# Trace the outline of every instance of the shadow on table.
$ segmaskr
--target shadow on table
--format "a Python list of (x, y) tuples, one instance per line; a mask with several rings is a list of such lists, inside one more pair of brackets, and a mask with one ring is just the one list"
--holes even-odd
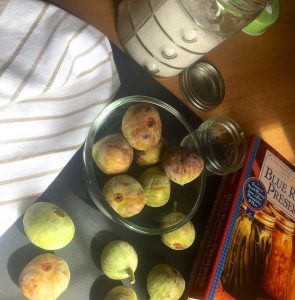
[(106, 230), (104, 230), (99, 232), (92, 238), (90, 248), (91, 256), (94, 263), (99, 269), (102, 272), (100, 264), (100, 257), (103, 250), (106, 245), (111, 241), (120, 239), (114, 232)]
[(26, 236), (25, 231), (24, 233), (23, 222), (23, 217), (21, 216), (22, 217), (18, 218), (15, 224), (20, 233), (24, 235), (25, 236)]
[(119, 285), (122, 285), (121, 281), (119, 281), (109, 280), (106, 276), (102, 276), (97, 279), (96, 279), (91, 287), (89, 295), (89, 300), (91, 300), (104, 299), (104, 298), (109, 291), (113, 288)]

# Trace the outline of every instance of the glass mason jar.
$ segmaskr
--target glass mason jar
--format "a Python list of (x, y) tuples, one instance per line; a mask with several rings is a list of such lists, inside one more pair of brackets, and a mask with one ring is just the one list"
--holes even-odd
[(271, 205), (271, 208), (276, 216), (276, 224), (275, 228), (272, 233), (272, 247), (267, 268), (265, 274), (263, 285), (264, 290), (268, 296), (274, 299), (278, 299), (283, 300), (288, 299), (288, 294), (290, 283), (292, 262), (293, 244), (293, 238), (295, 231), (295, 223), (290, 218), (280, 211), (275, 207)]
[(195, 133), (199, 141), (201, 149), (206, 165), (206, 170), (208, 174), (225, 175), (236, 171), (241, 168), (245, 160), (248, 148), (246, 135), (237, 123), (233, 120), (225, 116), (217, 116), (202, 123)]
[(118, 12), (117, 25), (118, 35), (123, 46), (132, 58), (138, 63), (154, 75), (162, 77), (171, 77), (176, 75), (199, 59), (204, 55), (223, 41), (246, 26), (269, 4), (269, 0), (125, 0), (120, 3)]
[(223, 289), (231, 295), (238, 299), (243, 299), (247, 300), (256, 299), (260, 293), (272, 243), (272, 232), (275, 226), (276, 217), (268, 207), (256, 213), (253, 220), (249, 216), (245, 214), (246, 206), (243, 205), (238, 216), (224, 266), (221, 278)]

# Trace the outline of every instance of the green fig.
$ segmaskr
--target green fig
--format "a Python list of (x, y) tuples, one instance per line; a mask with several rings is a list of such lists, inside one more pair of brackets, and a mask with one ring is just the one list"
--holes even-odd
[(194, 180), (200, 175), (203, 170), (204, 166), (204, 162), (202, 158), (198, 154), (191, 150), (184, 147), (178, 146), (166, 150), (162, 158), (162, 164), (167, 176), (174, 182), (180, 185), (186, 184)]
[(166, 264), (160, 264), (153, 267), (148, 274), (147, 281), (147, 287), (148, 293), (150, 297), (150, 300), (176, 300), (180, 299), (184, 292), (185, 286), (185, 281), (179, 271), (172, 267)]
[(136, 294), (133, 289), (130, 288), (125, 286), (117, 286), (110, 290), (104, 299), (105, 300), (136, 300), (138, 299)]
[(116, 174), (126, 172), (130, 166), (132, 162), (133, 158), (133, 150), (125, 138), (120, 134), (112, 134), (107, 136), (106, 136), (94, 144), (92, 150), (92, 156), (95, 163), (99, 169), (103, 172), (107, 174)]
[(38, 202), (31, 205), (26, 211), (23, 218), (24, 231), (31, 242), (35, 245), (43, 249), (48, 250), (55, 250), (60, 249), (64, 247), (71, 241), (74, 236), (75, 232), (75, 227), (73, 222), (69, 215), (63, 210), (56, 205), (52, 203), (48, 202)]
[[(183, 225), (179, 228), (171, 232), (161, 235), (161, 240), (165, 245), (174, 250), (183, 250), (189, 248), (193, 243), (195, 239), (195, 229), (193, 224), (190, 220)], [(168, 227), (181, 221), (184, 217), (185, 219), (185, 215), (179, 212), (172, 212), (164, 217), (162, 221), (162, 226), (164, 227)]]
[(120, 216), (125, 217), (130, 217), (135, 215), (139, 213), (143, 208), (145, 204), (145, 199), (144, 192), (142, 187), (138, 181), (132, 177), (128, 175), (118, 175), (113, 177), (107, 181), (102, 190), (106, 200), (109, 204)]
[(138, 257), (136, 252), (132, 245), (124, 241), (120, 240), (116, 240), (107, 244), (103, 250), (101, 256), (101, 264), (102, 270), (106, 276), (112, 279), (117, 280), (121, 280), (130, 277), (130, 283), (133, 284), (135, 283), (135, 278), (134, 273), (137, 267), (138, 261)]
[(167, 143), (165, 139), (161, 138), (159, 142), (154, 146), (146, 150), (135, 150), (134, 153), (134, 158), (136, 163), (140, 166), (145, 166), (154, 164), (160, 161), (161, 156), (164, 148), (166, 147)]
[(168, 201), (170, 197), (171, 186), (169, 178), (166, 175), (160, 168), (156, 167), (151, 167), (143, 172), (139, 179), (139, 181), (143, 188), (145, 197), (145, 201), (148, 206), (155, 207), (159, 207), (165, 205)]
[(55, 300), (65, 291), (68, 286), (70, 279), (70, 271), (68, 265), (63, 258), (51, 253), (47, 253), (39, 255), (29, 262), (24, 268), (20, 274), (19, 279), (19, 285), (23, 294), (27, 299), (32, 300)]
[(141, 103), (134, 105), (130, 106), (129, 108), (123, 116), (121, 128), (124, 136), (132, 147), (138, 150), (146, 150), (156, 145), (159, 141), (161, 137), (162, 127), (160, 116), (158, 110), (153, 105), (146, 103)]

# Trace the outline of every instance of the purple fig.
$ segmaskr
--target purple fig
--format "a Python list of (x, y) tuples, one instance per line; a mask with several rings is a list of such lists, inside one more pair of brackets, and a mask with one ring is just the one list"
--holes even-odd
[(159, 141), (161, 137), (162, 127), (160, 116), (157, 109), (153, 105), (146, 103), (142, 103), (140, 104), (132, 105), (126, 112), (123, 117), (122, 126), (121, 126), (123, 134), (128, 141), (131, 146), (138, 150), (146, 150), (156, 145)]
[(162, 160), (162, 164), (167, 176), (174, 182), (178, 184), (183, 185), (192, 181), (200, 175), (203, 170), (204, 166), (204, 162), (202, 158), (198, 154), (191, 150), (187, 148), (176, 146), (165, 151)]

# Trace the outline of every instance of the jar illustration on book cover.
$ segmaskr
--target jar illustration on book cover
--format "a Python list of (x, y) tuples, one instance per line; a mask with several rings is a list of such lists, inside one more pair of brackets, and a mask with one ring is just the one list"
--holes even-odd
[(274, 230), (276, 218), (272, 211), (267, 207), (260, 211), (256, 212), (254, 218), (247, 214), (245, 214), (247, 205), (243, 204), (236, 222), (228, 252), (221, 277), (221, 283), (224, 290), (237, 299), (243, 299), (247, 300), (256, 299), (260, 292), (262, 286), (262, 282), (267, 265), (272, 243), (272, 230)]
[(145, 68), (151, 73), (157, 76), (164, 77), (171, 77), (177, 75), (219, 44), (240, 30), (253, 21), (264, 8), (269, 4), (270, 0), (153, 0), (124, 0), (119, 5), (117, 21), (117, 32), (122, 45), (130, 56), (139, 64)]
[[(293, 256), (291, 269), (292, 271), (291, 270), (290, 284), (288, 292), (288, 300), (290, 300), (295, 299), (295, 264), (294, 257), (295, 253), (294, 248), (293, 246)], [(294, 242), (294, 239), (293, 240)]]
[(288, 216), (274, 206), (274, 205), (270, 205), (270, 206), (276, 217), (276, 221), (275, 226), (272, 233), (272, 247), (263, 283), (264, 290), (268, 296), (274, 299), (284, 300), (288, 298), (288, 292), (290, 284), (292, 262), (293, 246), (293, 238), (295, 231), (295, 223)]

